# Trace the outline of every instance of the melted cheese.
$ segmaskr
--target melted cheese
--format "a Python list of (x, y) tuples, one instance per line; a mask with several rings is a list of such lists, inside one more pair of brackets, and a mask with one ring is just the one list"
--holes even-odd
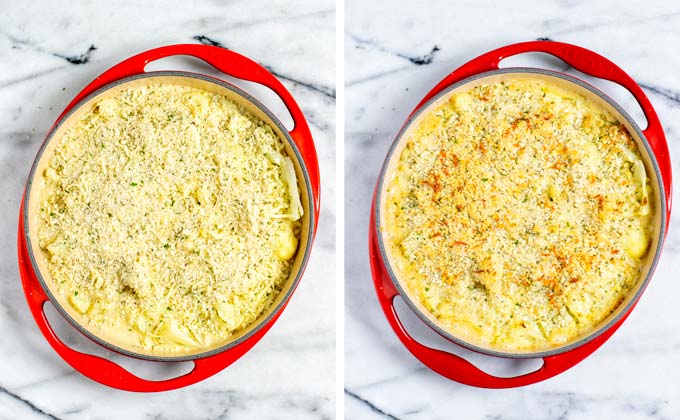
[(486, 348), (507, 351), (536, 351), (559, 346), (591, 331), (621, 304), (638, 280), (651, 235), (650, 187), (641, 157), (628, 131), (607, 112), (581, 95), (538, 80), (516, 80), (482, 85), (452, 96), (448, 102), (428, 112), (409, 133), (392, 179), (388, 180), (383, 235), (397, 273), (412, 295), (452, 334)]
[(292, 260), (297, 250), (302, 210), (295, 174), (282, 142), (270, 126), (223, 96), (188, 87), (164, 85), (124, 90), (101, 101), (65, 133), (44, 171), (38, 209), (39, 245), (47, 257), (48, 270), (60, 293), (82, 315), (91, 330), (113, 336), (142, 353), (169, 354), (218, 345), (254, 322), (273, 302), (291, 271)]

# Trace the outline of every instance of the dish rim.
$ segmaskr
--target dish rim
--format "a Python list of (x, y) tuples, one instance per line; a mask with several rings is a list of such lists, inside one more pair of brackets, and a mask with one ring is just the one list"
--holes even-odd
[[(247, 340), (271, 322), (285, 307), (299, 284), (305, 267), (308, 262), (314, 236), (316, 217), (313, 208), (313, 192), (307, 165), (300, 150), (288, 130), (274, 113), (252, 95), (235, 85), (215, 77), (193, 72), (177, 70), (153, 71), (127, 76), (106, 84), (80, 100), (51, 127), (37, 152), (30, 169), (26, 185), (24, 202), (25, 210), (23, 216), (24, 228), (23, 233), (32, 270), (53, 306), (71, 325), (88, 338), (98, 344), (117, 353), (134, 358), (151, 361), (178, 362), (207, 358), (236, 347)], [(248, 331), (235, 339), (215, 348), (188, 354), (175, 355), (157, 355), (138, 352), (124, 348), (100, 337), (75, 319), (63, 308), (45, 280), (34, 255), (30, 232), (30, 204), (31, 191), (36, 175), (36, 171), (46, 149), (59, 129), (78, 111), (91, 100), (105, 92), (126, 83), (142, 79), (168, 76), (192, 79), (215, 84), (230, 91), (259, 109), (276, 127), (283, 137), (277, 136), (292, 149), (302, 174), (304, 182), (297, 185), (306, 191), (308, 207), (304, 209), (309, 219), (307, 233), (304, 238), (306, 242), (304, 250), (298, 249), (296, 254), (304, 251), (296, 272), (290, 274), (286, 281), (291, 283), (275, 297), (281, 300), (276, 304), (265, 308), (263, 314), (269, 311), (265, 318), (261, 316), (246, 327)], [(291, 282), (292, 274), (296, 274)], [(299, 240), (303, 240), (302, 235)]]
[[(598, 337), (618, 322), (632, 310), (650, 281), (661, 254), (666, 223), (666, 192), (663, 183), (659, 164), (648, 141), (643, 132), (635, 121), (619, 104), (598, 88), (578, 78), (561, 72), (545, 69), (529, 67), (510, 67), (478, 73), (460, 80), (446, 87), (429, 99), (415, 108), (398, 132), (389, 148), (380, 171), (377, 184), (374, 211), (374, 225), (370, 228), (375, 229), (380, 258), (390, 280), (397, 289), (404, 302), (424, 323), (440, 335), (453, 343), (470, 350), (492, 356), (514, 359), (545, 358), (568, 352), (582, 346)], [(564, 345), (536, 351), (507, 351), (484, 347), (461, 339), (432, 320), (435, 315), (429, 315), (411, 298), (410, 293), (401, 283), (390, 262), (383, 236), (381, 210), (388, 166), (395, 157), (395, 152), (414, 122), (435, 103), (462, 86), (484, 78), (500, 75), (533, 75), (553, 77), (576, 85), (590, 92), (608, 104), (619, 114), (613, 117), (620, 117), (628, 123), (642, 143), (655, 174), (655, 184), (659, 199), (657, 211), (660, 218), (659, 229), (654, 231), (652, 242), (656, 239), (656, 248), (643, 279), (642, 273), (637, 283), (635, 293), (625, 295), (627, 303), (614, 309), (618, 313), (614, 316), (609, 315), (602, 321), (580, 338)]]

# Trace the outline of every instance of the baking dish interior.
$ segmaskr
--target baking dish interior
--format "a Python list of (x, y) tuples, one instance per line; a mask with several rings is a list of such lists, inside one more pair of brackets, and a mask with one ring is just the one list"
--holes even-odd
[[(27, 185), (24, 218), (26, 240), (31, 263), (38, 279), (59, 312), (64, 316), (79, 330), (94, 341), (122, 354), (149, 360), (178, 361), (205, 357), (224, 351), (241, 343), (269, 322), (283, 307), (299, 281), (310, 250), (314, 223), (313, 202), (310, 182), (304, 161), (289, 134), (278, 119), (253, 97), (234, 86), (216, 79), (186, 72), (151, 72), (119, 80), (90, 95), (74, 107), (48, 134), (31, 169)], [(114, 96), (121, 90), (159, 84), (186, 86), (225, 96), (271, 126), (284, 144), (286, 152), (294, 164), (298, 182), (304, 214), (301, 221), (301, 228), (298, 248), (290, 275), (272, 305), (265, 310), (257, 320), (224, 341), (208, 347), (191, 348), (181, 353), (144, 352), (115, 335), (89, 325), (85, 317), (73, 308), (66, 298), (59, 293), (47, 267), (46, 256), (39, 246), (37, 238), (39, 197), (44, 183), (43, 174), (50, 157), (66, 132), (85, 114), (91, 111), (99, 101)]]
[[(415, 111), (399, 132), (388, 153), (379, 178), (375, 216), (378, 242), (382, 260), (391, 279), (410, 308), (428, 325), (441, 335), (453, 342), (475, 351), (496, 356), (515, 358), (543, 357), (565, 352), (586, 343), (608, 328), (630, 311), (649, 281), (654, 267), (659, 257), (666, 220), (665, 207), (665, 197), (659, 167), (651, 149), (640, 129), (625, 111), (599, 90), (573, 77), (552, 71), (528, 68), (509, 68), (480, 74), (451, 85)], [(653, 200), (654, 216), (652, 222), (652, 238), (637, 282), (622, 303), (595, 328), (559, 346), (523, 352), (509, 352), (487, 347), (470, 337), (461, 338), (454, 335), (443, 327), (436, 317), (430, 313), (400, 278), (397, 268), (400, 264), (399, 257), (387, 246), (385, 221), (383, 217), (386, 207), (387, 189), (398, 166), (400, 156), (412, 132), (429, 112), (446, 103), (452, 95), (465, 91), (480, 85), (518, 79), (526, 79), (539, 80), (571, 90), (584, 96), (612, 114), (629, 131), (641, 154), (652, 189), (650, 196)]]

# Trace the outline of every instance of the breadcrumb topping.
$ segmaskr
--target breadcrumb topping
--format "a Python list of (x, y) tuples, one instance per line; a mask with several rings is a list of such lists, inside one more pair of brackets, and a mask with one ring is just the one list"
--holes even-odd
[(143, 353), (170, 354), (217, 345), (254, 322), (273, 302), (290, 273), (298, 243), (302, 211), (294, 168), (281, 140), (269, 125), (224, 96), (192, 87), (161, 84), (123, 90), (112, 97), (100, 101), (63, 135), (44, 172), (38, 207), (38, 243), (47, 258), (49, 272), (60, 293), (85, 319), (88, 329), (105, 333)]
[(393, 176), (388, 182), (384, 234), (398, 274), (412, 294), (429, 310), (446, 330), (463, 339), (486, 348), (507, 351), (536, 351), (558, 346), (592, 330), (619, 306), (639, 279), (642, 262), (649, 246), (652, 213), (649, 182), (638, 150), (626, 128), (604, 109), (581, 95), (543, 81), (522, 79), (481, 85), (451, 96), (447, 103), (432, 110), (411, 130)]

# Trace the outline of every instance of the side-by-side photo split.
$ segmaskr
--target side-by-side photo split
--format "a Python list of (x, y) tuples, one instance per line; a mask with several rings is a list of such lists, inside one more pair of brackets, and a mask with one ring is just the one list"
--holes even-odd
[(653, 1), (648, 10), (631, 1), (609, 5), (605, 2), (418, 2), (396, 6), (391, 3), (348, 0), (345, 7), (344, 53), (345, 57), (345, 212), (344, 417), (352, 419), (576, 419), (680, 417), (680, 389), (673, 379), (680, 373), (679, 335), (674, 332), (680, 318), (670, 297), (679, 291), (673, 270), (679, 259), (671, 214), (672, 173), (677, 167), (677, 76), (678, 60), (668, 58), (679, 41), (672, 5)]
[(5, 193), (0, 218), (4, 255), (0, 277), (0, 420), (604, 420), (680, 420), (680, 312), (673, 297), (680, 295), (675, 267), (680, 264), (680, 226), (673, 210), (673, 173), (680, 171), (680, 4), (660, 1), (559, 0), (502, 2), (482, 1), (237, 0), (66, 1), (0, 2), (0, 189)]
[(335, 294), (330, 286), (335, 284), (335, 8), (335, 2), (173, 2), (91, 4), (87, 2), (6, 3), (0, 20), (3, 60), (0, 84), (3, 99), (2, 186), (6, 199), (2, 215), (6, 252), (0, 287), (0, 329), (5, 337), (0, 348), (0, 419), (103, 419), (332, 418), (335, 414)]

